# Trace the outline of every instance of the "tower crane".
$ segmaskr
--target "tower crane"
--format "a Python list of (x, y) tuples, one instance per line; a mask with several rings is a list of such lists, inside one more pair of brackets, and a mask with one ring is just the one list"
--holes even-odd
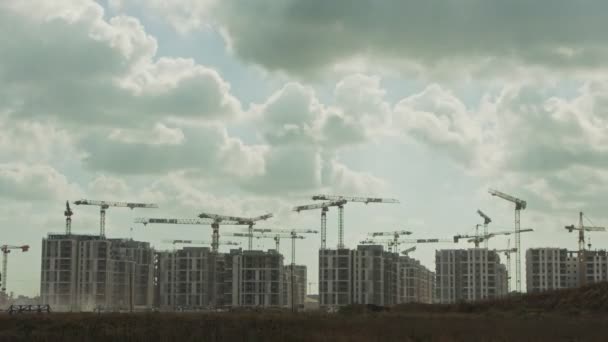
[(579, 278), (580, 286), (586, 285), (586, 256), (584, 234), (585, 231), (590, 232), (606, 232), (606, 227), (590, 226), (585, 226), (583, 222), (583, 212), (579, 212), (579, 222), (578, 226), (570, 225), (565, 227), (569, 232), (578, 231), (578, 256), (577, 256), (579, 264)]
[[(216, 219), (206, 218), (137, 218), (133, 221), (136, 223), (141, 223), (145, 226), (148, 224), (167, 224), (190, 225), (209, 225), (213, 226), (216, 222)], [(239, 221), (229, 220), (225, 220), (221, 222), (224, 225), (248, 225), (248, 223), (243, 222)], [(215, 237), (211, 244), (213, 253), (218, 253), (219, 243), (219, 238), (216, 245), (213, 243)]]
[[(253, 227), (257, 221), (266, 220), (273, 217), (273, 214), (269, 213), (260, 216), (249, 218), (233, 216), (229, 216), (207, 213), (202, 213), (198, 216), (201, 218), (206, 218), (214, 220), (212, 224), (213, 234), (213, 239), (214, 243), (211, 248), (217, 251), (217, 244), (219, 241), (219, 225), (225, 221), (234, 221), (248, 226), (250, 235), (252, 235), (252, 231)], [(250, 238), (248, 242), (248, 249), (252, 251), (252, 238)], [(215, 248), (212, 247), (215, 245)]]
[(510, 289), (511, 269), (511, 254), (516, 252), (518, 250), (515, 248), (510, 248), (510, 238), (507, 242), (507, 249), (495, 250), (495, 252), (500, 253), (504, 253), (506, 257), (507, 261), (507, 293), (510, 293)]
[(2, 281), (1, 285), (1, 289), (2, 293), (6, 295), (7, 273), (8, 258), (8, 254), (13, 250), (17, 250), (19, 249), (23, 252), (27, 252), (29, 249), (29, 245), (16, 246), (6, 245), (1, 245), (0, 250), (3, 254), (2, 267), (2, 272), (1, 279)]
[(348, 202), (345, 200), (338, 200), (334, 201), (330, 201), (321, 203), (317, 203), (306, 205), (297, 206), (292, 209), (298, 213), (301, 211), (308, 210), (321, 209), (321, 244), (320, 249), (326, 249), (327, 225), (327, 220), (326, 216), (328, 211), (329, 211), (329, 207), (336, 206), (340, 207)]
[[(275, 243), (275, 247), (278, 253), (280, 245), (280, 240), (288, 238), (292, 239), (293, 237), (291, 233), (287, 234), (278, 234), (280, 233), (268, 234), (256, 232), (252, 234), (235, 232), (236, 233), (231, 233), (225, 234), (225, 236), (236, 237), (245, 237), (249, 239), (273, 239)], [(304, 239), (304, 236), (296, 236), (295, 239)]]
[(395, 241), (394, 239), (386, 239), (376, 240), (367, 238), (369, 239), (360, 241), (360, 244), (387, 244), (389, 247), (389, 251), (391, 251), (391, 247), (396, 247), (401, 244), (405, 243), (410, 244), (435, 243), (444, 243), (455, 242), (451, 239), (440, 239), (436, 238), (426, 239), (403, 239)]
[(493, 189), (489, 189), (489, 193), (493, 196), (499, 197), (515, 204), (514, 226), (515, 238), (515, 248), (518, 250), (515, 252), (516, 258), (516, 291), (521, 293), (521, 241), (519, 232), (520, 230), (520, 214), (521, 210), (525, 210), (527, 206), (527, 202), (526, 201)]
[(82, 199), (80, 200), (74, 201), (74, 204), (79, 205), (85, 205), (100, 206), (100, 237), (105, 238), (105, 220), (106, 210), (111, 207), (126, 207), (131, 209), (140, 208), (158, 208), (158, 204), (148, 203), (143, 203), (121, 202), (116, 202), (93, 200)]
[(262, 228), (253, 228), (253, 233), (266, 233), (275, 234), (274, 236), (276, 247), (277, 252), (280, 252), (279, 248), (280, 246), (280, 239), (282, 234), (289, 234), (290, 237), (292, 233), (293, 234), (318, 234), (319, 232), (315, 230), (307, 229), (284, 229)]
[[(364, 197), (355, 197), (332, 195), (321, 195), (323, 194), (311, 196), (313, 200), (332, 201), (360, 202), (365, 204), (374, 203), (400, 203), (397, 199), (382, 198)], [(339, 226), (338, 249), (344, 249), (344, 204), (338, 205), (339, 211)]]
[[(457, 243), (461, 239), (469, 239), (466, 241), (474, 243), (476, 248), (479, 248), (479, 244), (493, 237), (501, 235), (510, 235), (514, 233), (511, 231), (499, 231), (495, 232), (485, 235), (477, 235), (479, 234), (472, 235), (458, 235), (454, 236), (454, 242)], [(518, 231), (520, 233), (527, 232), (531, 232), (534, 230), (526, 228), (527, 229), (522, 229)]]
[(398, 253), (398, 245), (399, 247), (398, 241), (401, 236), (406, 235), (411, 235), (412, 233), (411, 231), (403, 230), (399, 231), (383, 232), (373, 232), (369, 234), (369, 235), (373, 237), (384, 236), (393, 236), (393, 242), (394, 242), (391, 246), (395, 248), (395, 252)]
[[(170, 243), (174, 245), (179, 244), (194, 244), (205, 245), (209, 245), (213, 242), (206, 240), (181, 240), (177, 239), (179, 240), (162, 240), (163, 243)], [(235, 246), (237, 246), (241, 244), (237, 242), (227, 241), (224, 241), (220, 242), (220, 245)]]
[(64, 212), (64, 216), (66, 217), (66, 235), (71, 235), (71, 221), (72, 221), (71, 217), (73, 214), (68, 201), (66, 201), (66, 208)]
[[(492, 222), (491, 218), (486, 215), (485, 213), (478, 209), (477, 211), (478, 215), (482, 217), (484, 221), (483, 225), (484, 227), (484, 235), (488, 235), (488, 224)], [(484, 248), (488, 248), (488, 242), (486, 239), (484, 242)]]
[(406, 256), (410, 255), (408, 254), (416, 250), (416, 246), (411, 246), (413, 247), (408, 248), (400, 253), (404, 255)]

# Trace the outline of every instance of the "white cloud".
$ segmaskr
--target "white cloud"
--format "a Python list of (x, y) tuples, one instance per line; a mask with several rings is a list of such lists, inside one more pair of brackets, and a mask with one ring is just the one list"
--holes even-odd
[(82, 192), (79, 186), (69, 182), (66, 177), (51, 166), (40, 164), (10, 163), (4, 163), (0, 165), (0, 196), (9, 199), (27, 201), (36, 201), (59, 200), (72, 197), (80, 196)]
[(91, 198), (128, 198), (132, 196), (132, 190), (124, 179), (119, 178), (105, 175), (99, 175), (88, 184), (88, 192)]
[(388, 65), (412, 71), (417, 69), (429, 74), (440, 72), (460, 73), (466, 68), (479, 77), (486, 77), (490, 74), (508, 76), (515, 72), (519, 75), (525, 75), (520, 69), (539, 69), (572, 72), (606, 70), (603, 61), (608, 54), (603, 33), (608, 27), (602, 15), (607, 9), (605, 2), (599, 0), (587, 1), (584, 6), (565, 0), (554, 1), (550, 4), (520, 0), (508, 2), (493, 0), (482, 3), (468, 0), (454, 1), (384, 1), (378, 4), (360, 0), (347, 3), (320, 1), (224, 1), (213, 3), (190, 0), (180, 0), (159, 6), (154, 0), (148, 6), (156, 16), (165, 18), (183, 31), (210, 24), (209, 18), (214, 18), (213, 24), (228, 38), (232, 51), (241, 58), (271, 70), (280, 70), (299, 75), (319, 74), (351, 60), (363, 60), (366, 65)]
[(403, 99), (397, 103), (394, 109), (393, 121), (395, 130), (433, 147), (438, 150), (442, 150), (459, 161), (471, 161), (475, 156), (475, 149), (482, 143), (481, 125), (476, 117), (474, 111), (469, 111), (459, 98), (434, 83), (421, 92)]
[(3, 42), (3, 51), (0, 55), (0, 99), (4, 101), (0, 109), (18, 118), (52, 117), (73, 125), (135, 126), (154, 122), (160, 118), (171, 117), (192, 121), (225, 121), (236, 118), (241, 114), (240, 102), (230, 93), (230, 86), (215, 70), (195, 63), (192, 59), (161, 57), (157, 56), (157, 41), (145, 31), (138, 19), (126, 16), (117, 16), (105, 20), (103, 8), (92, 2), (62, 2), (56, 6), (37, 6), (38, 2), (27, 1), (19, 4), (13, 2), (0, 4), (0, 38)]
[(386, 181), (365, 172), (358, 172), (350, 169), (346, 166), (335, 160), (331, 160), (328, 164), (328, 178), (325, 183), (333, 192), (338, 193), (356, 194), (360, 196), (379, 194), (386, 194), (388, 190), (388, 185)]

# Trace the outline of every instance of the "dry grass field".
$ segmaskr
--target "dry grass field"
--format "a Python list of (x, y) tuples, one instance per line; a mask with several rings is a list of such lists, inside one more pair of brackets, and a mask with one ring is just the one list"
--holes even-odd
[(330, 341), (334, 342), (347, 341), (586, 341), (608, 341), (608, 284), (598, 284), (581, 289), (560, 291), (546, 294), (522, 296), (498, 301), (470, 304), (440, 305), (406, 305), (388, 308), (378, 311), (365, 306), (352, 306), (337, 314), (273, 312), (192, 313), (102, 314), (67, 314), (0, 316), (0, 341), (250, 341)]

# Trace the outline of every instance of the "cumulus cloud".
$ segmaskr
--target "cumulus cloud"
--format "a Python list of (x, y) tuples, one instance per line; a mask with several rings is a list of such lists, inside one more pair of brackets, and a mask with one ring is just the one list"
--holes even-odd
[(10, 163), (0, 164), (0, 195), (6, 199), (29, 201), (38, 201), (63, 199), (69, 196), (80, 196), (82, 192), (79, 186), (70, 182), (64, 175), (49, 165), (40, 164)]
[(156, 57), (157, 41), (145, 31), (138, 19), (126, 16), (118, 16), (105, 20), (103, 8), (94, 2), (62, 2), (56, 6), (41, 5), (34, 1), (1, 3), (0, 8), (0, 40), (4, 41), (0, 56), (0, 97), (3, 101), (0, 110), (8, 111), (17, 117), (54, 117), (71, 124), (127, 125), (132, 126), (153, 122), (159, 118), (172, 117), (193, 121), (226, 120), (238, 116), (241, 112), (240, 102), (230, 93), (230, 86), (215, 70), (195, 63), (192, 59)]
[(92, 196), (94, 198), (127, 198), (131, 196), (132, 191), (125, 180), (121, 178), (104, 175), (99, 175), (88, 184), (88, 191)]
[(364, 172), (360, 172), (352, 170), (343, 164), (335, 160), (331, 160), (326, 167), (327, 176), (325, 180), (327, 186), (337, 193), (351, 193), (363, 195), (376, 194), (385, 194), (388, 190), (388, 185), (386, 181), (371, 174)]
[(265, 151), (265, 146), (246, 145), (236, 138), (229, 137), (224, 127), (217, 125), (205, 125), (171, 128), (162, 125), (157, 127), (163, 132), (167, 130), (169, 135), (179, 137), (178, 141), (170, 140), (164, 142), (148, 138), (144, 132), (128, 133), (129, 139), (123, 139), (113, 131), (109, 136), (95, 135), (84, 138), (82, 142), (83, 148), (87, 155), (84, 159), (85, 166), (92, 170), (108, 171), (118, 174), (162, 174), (173, 171), (194, 169), (199, 170), (201, 174), (215, 178), (223, 176), (235, 176), (250, 177), (263, 173), (265, 169), (264, 155)]
[(421, 92), (402, 99), (395, 105), (393, 118), (394, 128), (419, 141), (440, 150), (444, 150), (448, 154), (459, 161), (472, 161), (475, 157), (475, 150), (481, 142), (481, 126), (475, 117), (475, 112), (468, 110), (462, 101), (452, 94), (436, 84), (429, 86)]
[(507, 2), (495, 0), (481, 2), (473, 0), (447, 1), (435, 0), (426, 2), (393, 0), (376, 3), (360, 0), (343, 3), (318, 0), (308, 1), (224, 1), (212, 3), (189, 0), (181, 0), (161, 7), (152, 2), (148, 7), (159, 16), (174, 23), (181, 22), (190, 29), (210, 22), (204, 18), (214, 18), (213, 24), (223, 32), (233, 52), (241, 58), (271, 70), (281, 70), (300, 75), (316, 74), (352, 59), (366, 60), (368, 64), (391, 64), (411, 70), (421, 69), (428, 73), (440, 68), (453, 73), (468, 69), (476, 69), (478, 77), (488, 73), (505, 75), (520, 67), (539, 68), (564, 71), (573, 71), (605, 69), (603, 61), (608, 54), (604, 33), (608, 26), (602, 14), (608, 9), (605, 1), (593, 0), (580, 4), (565, 0), (552, 1), (551, 4), (521, 0)]

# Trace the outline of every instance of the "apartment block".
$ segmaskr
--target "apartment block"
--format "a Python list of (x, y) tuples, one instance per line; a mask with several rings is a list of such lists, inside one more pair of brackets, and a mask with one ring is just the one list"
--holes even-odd
[(578, 274), (578, 269), (576, 256), (564, 248), (534, 248), (526, 250), (526, 278), (527, 292), (540, 292), (548, 290), (561, 289), (576, 286)]
[(319, 252), (319, 283), (320, 307), (334, 307), (353, 303), (353, 289), (352, 284), (354, 251), (349, 249), (338, 249), (334, 250), (328, 249), (321, 249)]
[(293, 281), (294, 306), (298, 308), (303, 308), (307, 294), (307, 267), (304, 265), (293, 265), (293, 280), (292, 277), (292, 266), (287, 264), (284, 268), (284, 282), (283, 291), (284, 305), (291, 308), (292, 302), (291, 300), (292, 296), (292, 283)]
[(98, 308), (109, 310), (118, 310), (143, 309), (152, 307), (154, 298), (154, 253), (149, 243), (123, 239), (102, 239), (97, 236), (50, 234), (42, 241), (41, 288), (41, 302), (50, 304), (54, 311), (91, 311)]
[(400, 256), (399, 259), (397, 275), (398, 282), (397, 299), (397, 303), (433, 303), (435, 294), (435, 273), (424, 266), (417, 260), (408, 256)]
[(606, 250), (587, 250), (583, 252), (584, 260), (584, 264), (580, 266), (583, 270), (581, 277), (583, 282), (581, 285), (588, 284), (605, 281), (608, 281), (608, 254)]
[(224, 256), (223, 275), (223, 297), (224, 305), (234, 307), (278, 307), (284, 305), (285, 300), (283, 296), (284, 286), (284, 273), (283, 256), (274, 250), (262, 251), (258, 250), (246, 251), (239, 249), (234, 249)]
[(576, 287), (588, 284), (604, 281), (608, 281), (608, 253), (604, 250), (585, 250), (582, 254), (584, 259), (580, 260), (578, 251), (569, 251), (565, 249), (555, 248), (533, 248), (526, 251), (526, 276), (528, 292), (541, 292), (551, 290)]
[(436, 251), (436, 297), (439, 303), (453, 303), (461, 301), (472, 301), (502, 297), (507, 294), (507, 288), (508, 278), (505, 265), (501, 264), (499, 255), (494, 251), (483, 248), (472, 248), (470, 249), (449, 249)]
[(397, 269), (398, 255), (394, 253), (384, 251), (383, 246), (377, 245), (360, 245), (353, 253), (354, 266), (353, 279), (353, 303), (362, 304), (371, 304), (383, 306), (388, 305), (392, 305), (397, 303)]
[(54, 311), (79, 311), (80, 307), (77, 299), (79, 282), (78, 271), (79, 242), (85, 240), (99, 239), (99, 236), (75, 235), (50, 234), (42, 241), (41, 281), (41, 286), (40, 291), (42, 303), (51, 305)]
[(410, 302), (418, 302), (429, 303), (433, 301), (434, 291), (434, 274), (413, 258), (399, 257), (397, 253), (387, 251), (380, 245), (359, 245), (356, 250), (320, 250), (320, 272), (319, 276), (320, 306), (326, 308), (351, 304), (371, 304), (385, 306)]
[(161, 310), (193, 309), (194, 310), (207, 308), (211, 306), (215, 297), (212, 292), (213, 286), (211, 273), (213, 269), (213, 262), (215, 258), (208, 247), (186, 247), (182, 249), (173, 251), (164, 251), (157, 254), (158, 283), (159, 293), (159, 306)]

